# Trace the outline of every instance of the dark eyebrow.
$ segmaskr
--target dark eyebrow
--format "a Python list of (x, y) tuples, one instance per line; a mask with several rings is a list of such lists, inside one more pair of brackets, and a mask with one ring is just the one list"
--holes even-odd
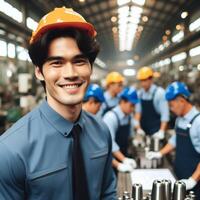
[(50, 56), (52, 57), (48, 57), (45, 61), (46, 62), (48, 62), (56, 60), (64, 60), (64, 58), (60, 56)]
[(72, 60), (77, 59), (87, 59), (89, 58), (85, 55), (83, 54), (79, 54), (75, 56), (72, 58)]
[[(56, 60), (65, 60), (65, 58), (60, 56), (52, 56), (48, 57), (45, 61), (46, 62), (48, 62)], [(71, 59), (73, 60), (78, 59), (88, 59), (86, 55), (82, 54), (79, 54), (75, 56)]]

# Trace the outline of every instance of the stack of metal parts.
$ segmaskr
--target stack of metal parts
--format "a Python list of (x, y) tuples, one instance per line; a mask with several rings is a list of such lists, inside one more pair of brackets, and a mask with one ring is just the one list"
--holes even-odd
[(161, 147), (161, 143), (159, 139), (157, 138), (153, 138), (149, 136), (136, 136), (139, 138), (137, 138), (140, 142), (136, 148), (135, 149), (136, 158), (137, 158), (138, 167), (142, 169), (151, 169), (158, 168), (162, 166), (162, 159), (154, 159), (150, 160), (146, 158), (146, 154), (150, 151), (155, 151), (155, 152), (159, 151)]
[(146, 194), (147, 195), (143, 195), (143, 191), (142, 186), (141, 184), (134, 184), (132, 187), (132, 193), (130, 193), (126, 191), (124, 191), (123, 196), (118, 198), (118, 200), (197, 200), (195, 197), (194, 193), (192, 190), (187, 196), (186, 193), (186, 186), (184, 182), (180, 181), (176, 181), (173, 188), (173, 191), (171, 190), (172, 188), (171, 182), (168, 180), (155, 180), (153, 183), (152, 190), (151, 192)]

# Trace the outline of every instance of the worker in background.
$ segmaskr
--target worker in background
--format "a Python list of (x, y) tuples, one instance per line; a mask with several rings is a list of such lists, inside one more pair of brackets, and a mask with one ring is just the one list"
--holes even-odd
[(136, 132), (139, 134), (143, 135), (145, 134), (162, 139), (164, 138), (164, 133), (166, 129), (167, 125), (167, 123), (169, 120), (169, 110), (167, 102), (165, 98), (165, 93), (164, 89), (154, 84), (153, 80), (154, 74), (153, 70), (149, 67), (143, 67), (138, 71), (137, 76), (137, 78), (139, 81), (141, 88), (138, 92), (138, 97), (139, 95), (140, 102), (136, 107), (136, 111), (135, 118), (137, 122), (136, 128)]
[(118, 105), (119, 101), (119, 94), (122, 90), (123, 89), (124, 77), (118, 72), (110, 72), (106, 77), (106, 90), (104, 94), (105, 100), (105, 102), (103, 103), (99, 113), (97, 114), (103, 116), (105, 113), (113, 108), (117, 105)]
[(139, 100), (138, 99), (136, 90), (132, 87), (126, 87), (128, 88), (124, 88), (119, 97), (120, 99), (119, 104), (111, 110), (106, 113), (103, 118), (104, 121), (107, 125), (110, 131), (112, 138), (112, 144), (113, 144), (112, 148), (113, 156), (116, 160), (112, 161), (115, 168), (119, 171), (132, 171), (135, 167), (136, 169), (136, 163), (134, 159), (126, 157), (128, 156), (128, 141), (131, 136), (131, 134), (133, 130), (134, 125), (133, 118), (133, 113), (135, 105), (136, 104), (137, 104)]
[(33, 33), (30, 41), (29, 54), (35, 67), (35, 74), (37, 79), (41, 81), (45, 89), (46, 97), (40, 105), (21, 119), (0, 137), (0, 200), (22, 200), (26, 199), (33, 200), (45, 199), (58, 200), (85, 200), (116, 199), (116, 179), (112, 167), (111, 137), (108, 128), (100, 121), (93, 116), (82, 110), (82, 103), (92, 72), (92, 65), (99, 51), (99, 46), (95, 38), (96, 32), (93, 26), (84, 20), (80, 14), (68, 8), (63, 7), (61, 8), (56, 8), (44, 16), (40, 21), (37, 28)]
[(95, 84), (90, 84), (88, 87), (84, 97), (82, 109), (86, 111), (95, 115), (96, 115), (96, 114), (99, 110), (101, 105), (105, 100), (103, 92), (104, 92), (102, 88), (99, 85)]
[(176, 149), (176, 155), (174, 164), (174, 168), (176, 176), (180, 179), (185, 182), (187, 191), (191, 189), (196, 193), (196, 199), (200, 199), (200, 113), (191, 103), (189, 99), (190, 93), (187, 87), (184, 83), (180, 82), (173, 82), (167, 87), (165, 95), (166, 98), (169, 103), (170, 110), (178, 116), (176, 120), (175, 127), (176, 134), (171, 137), (166, 145), (158, 152), (149, 152), (146, 156), (150, 159), (156, 158), (160, 158)]

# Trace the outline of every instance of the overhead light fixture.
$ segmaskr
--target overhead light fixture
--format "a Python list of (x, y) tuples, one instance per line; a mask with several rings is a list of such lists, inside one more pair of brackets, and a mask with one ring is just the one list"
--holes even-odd
[(119, 6), (124, 5), (130, 2), (132, 0), (117, 0), (117, 3)]
[(171, 31), (169, 29), (165, 31), (166, 36), (167, 35), (170, 35), (171, 33)]
[(118, 21), (117, 20), (117, 17), (113, 16), (112, 18), (111, 16), (111, 21), (114, 22)]
[(182, 65), (180, 66), (179, 67), (179, 71), (184, 71), (184, 66)]
[(133, 69), (127, 68), (129, 69), (124, 69), (123, 71), (123, 75), (126, 76), (134, 76), (136, 73), (135, 69)]
[(177, 34), (172, 37), (172, 42), (175, 42), (173, 43), (178, 42), (179, 42), (183, 39), (184, 35), (184, 32), (183, 31), (179, 31)]
[(186, 58), (187, 56), (188, 55), (184, 52), (177, 54), (172, 57), (171, 59), (173, 63), (176, 62), (180, 61)]
[(195, 56), (200, 55), (200, 46), (196, 46), (198, 47), (195, 47), (191, 49), (190, 48), (189, 54), (191, 57)]
[(176, 30), (181, 30), (182, 26), (179, 24), (176, 25)]
[(197, 68), (200, 72), (200, 64), (199, 65), (198, 63)]
[(145, 4), (145, 0), (132, 0), (132, 2), (141, 6), (143, 6)]
[(79, 0), (79, 2), (83, 3), (84, 2), (86, 1), (84, 0)]
[(192, 31), (196, 30), (196, 31), (200, 29), (200, 18), (197, 19), (189, 25), (189, 30)]
[(113, 33), (117, 33), (118, 30), (117, 27), (113, 27), (112, 29)]
[(181, 18), (184, 19), (188, 16), (188, 12), (185, 11), (181, 13)]
[(133, 66), (134, 64), (134, 60), (130, 59), (129, 58), (126, 62), (128, 66)]
[(147, 16), (143, 16), (142, 19), (143, 22), (147, 22), (148, 21), (148, 17)]

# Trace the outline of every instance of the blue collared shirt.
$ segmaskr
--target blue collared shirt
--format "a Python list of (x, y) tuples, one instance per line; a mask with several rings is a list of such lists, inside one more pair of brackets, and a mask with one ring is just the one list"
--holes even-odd
[[(192, 127), (190, 129), (190, 137), (193, 145), (195, 149), (199, 154), (200, 152), (200, 116), (198, 116), (193, 122)], [(186, 114), (186, 115), (182, 117), (178, 117), (176, 120), (176, 126), (177, 126), (183, 129), (187, 129), (187, 126), (195, 115), (200, 112), (194, 107)], [(175, 147), (176, 147), (176, 134), (175, 134), (169, 139), (169, 143)]]
[(104, 95), (105, 101), (106, 102), (102, 103), (100, 110), (97, 114), (98, 116), (102, 116), (107, 108), (107, 107), (112, 108), (113, 108), (118, 105), (119, 101), (119, 96), (114, 97), (113, 98), (107, 90), (105, 93), (104, 91)]
[[(32, 200), (73, 200), (72, 187), (72, 151), (73, 139), (70, 133), (74, 124), (65, 119), (51, 108), (45, 100), (41, 105), (22, 118), (3, 134), (0, 138), (0, 200), (23, 200), (27, 199)], [(81, 143), (85, 165), (89, 191), (90, 200), (116, 200), (116, 180), (111, 166), (112, 158), (111, 154), (112, 144), (109, 130), (103, 122), (82, 110), (79, 120), (77, 122), (82, 128), (82, 132), (80, 136)]]
[[(109, 111), (104, 115), (103, 120), (106, 124), (108, 127), (110, 131), (112, 139), (112, 152), (120, 151), (118, 150), (120, 149), (119, 147), (115, 140), (116, 133), (119, 125), (118, 122), (116, 115), (111, 111)], [(130, 115), (125, 115), (121, 109), (119, 105), (113, 109), (118, 116), (120, 121), (120, 125), (127, 125), (129, 123)], [(132, 115), (131, 117), (131, 128), (130, 133), (133, 134), (134, 121)]]
[[(161, 115), (161, 121), (164, 122), (168, 122), (169, 120), (169, 108), (168, 103), (165, 98), (165, 92), (163, 88), (159, 87), (154, 84), (152, 84), (148, 91), (145, 91), (143, 88), (138, 91), (138, 97), (143, 99), (146, 100), (151, 100), (152, 98), (152, 96), (155, 90), (157, 89), (157, 90), (154, 97), (153, 101), (154, 107), (157, 112), (157, 113)], [(141, 113), (142, 109), (141, 103), (137, 103), (139, 104), (136, 104), (136, 111), (137, 113)]]

